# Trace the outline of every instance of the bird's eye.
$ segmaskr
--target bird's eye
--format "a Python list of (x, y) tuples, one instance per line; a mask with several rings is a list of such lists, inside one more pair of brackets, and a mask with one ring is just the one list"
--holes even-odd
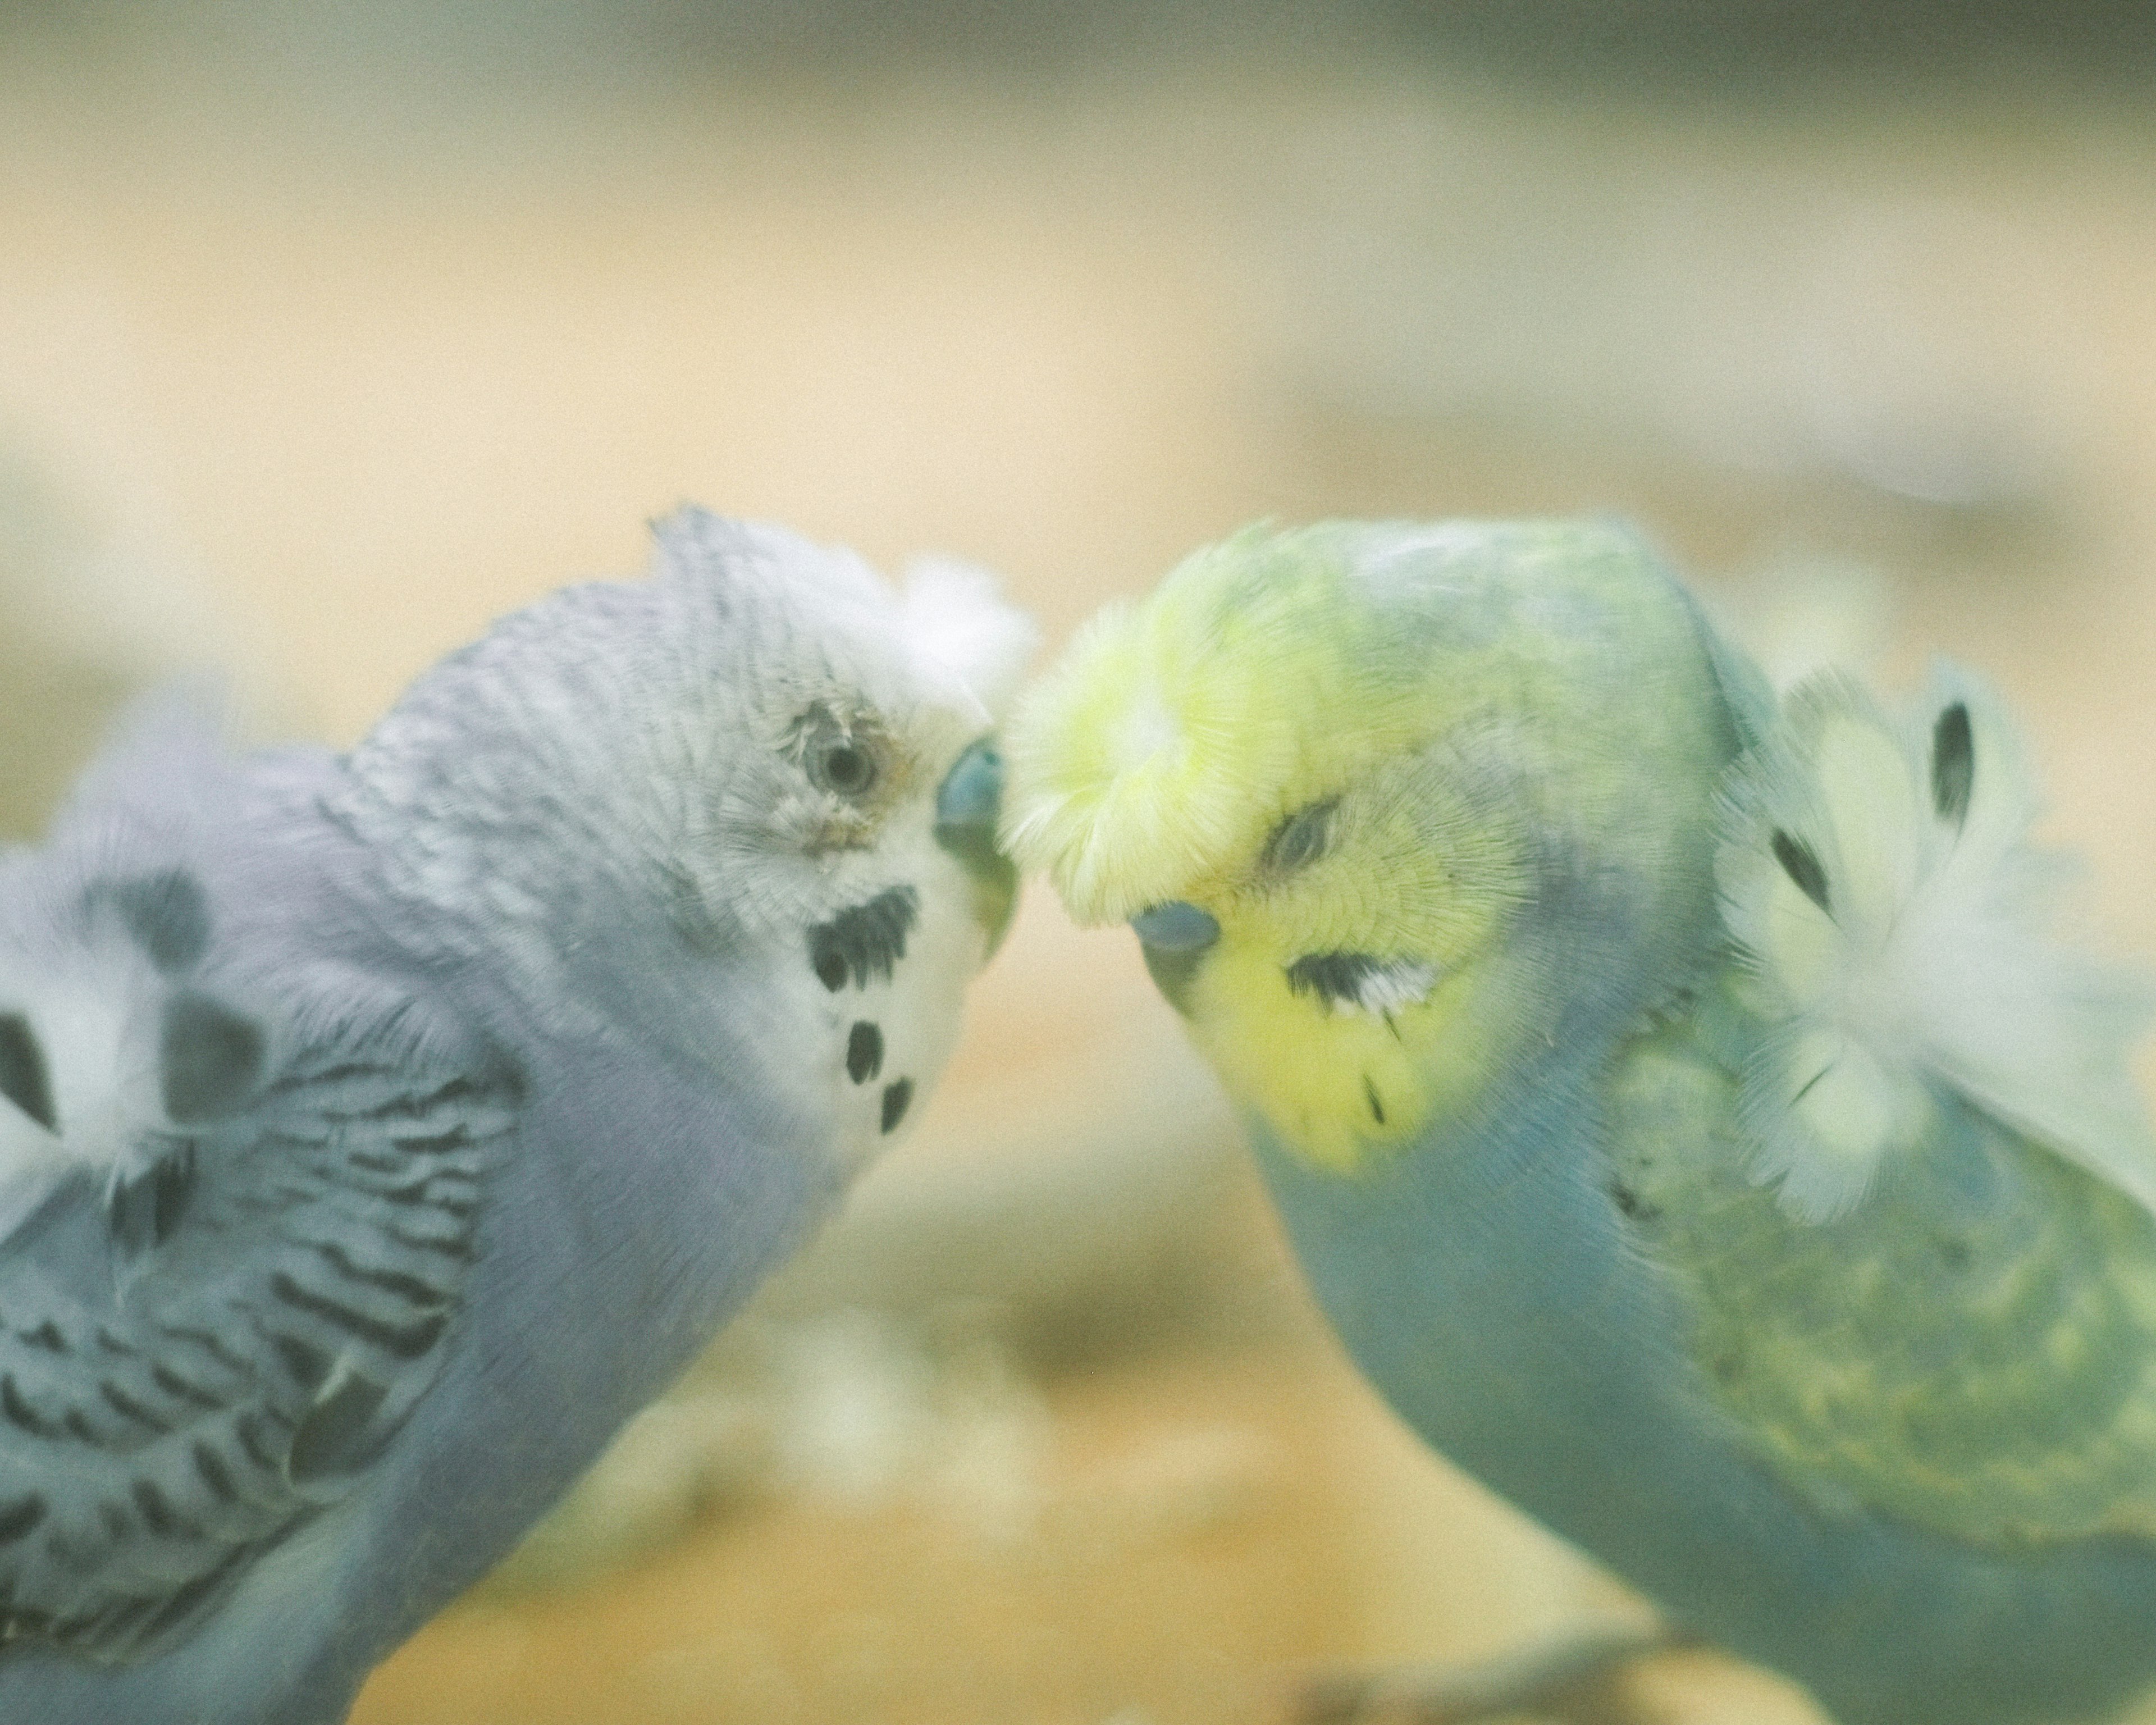
[(820, 703), (814, 704), (796, 720), (788, 749), (815, 788), (855, 803), (865, 798), (878, 784), (890, 756), (889, 739), (873, 714), (864, 712), (844, 716)]
[(878, 774), (875, 761), (868, 749), (852, 739), (839, 739), (809, 753), (808, 765), (810, 778), (821, 788), (846, 798), (859, 798), (872, 788)]
[(1302, 868), (1322, 856), (1328, 841), (1331, 822), (1338, 803), (1337, 798), (1309, 805), (1285, 819), (1270, 836), (1260, 858), (1260, 866), (1270, 872), (1286, 873)]

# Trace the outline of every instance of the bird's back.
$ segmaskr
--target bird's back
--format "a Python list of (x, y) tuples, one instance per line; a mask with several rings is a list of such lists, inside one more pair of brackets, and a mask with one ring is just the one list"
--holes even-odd
[(1349, 1182), (1314, 1173), (1252, 1122), (1262, 1162), (1315, 1288), (1356, 1359), (1409, 1423), (1446, 1455), (1648, 1593), (1681, 1623), (1808, 1683), (1842, 1725), (1987, 1725), (2104, 1711), (2156, 1678), (2156, 1547), (2146, 1531), (2156, 1344), (2156, 1229), (2129, 1199), (1978, 1117), (1963, 1116), (1954, 1151), (1838, 1224), (1796, 1223), (1746, 1177), (1737, 1137), (1727, 1028), (1695, 1009), (1635, 1031), (1561, 1040), (1476, 1127), (1476, 1143), (1430, 1142)]

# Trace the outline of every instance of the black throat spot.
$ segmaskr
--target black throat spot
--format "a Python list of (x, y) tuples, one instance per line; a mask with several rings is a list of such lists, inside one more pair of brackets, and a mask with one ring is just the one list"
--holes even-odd
[(1368, 954), (1335, 952), (1306, 955), (1287, 967), (1285, 973), (1291, 994), (1315, 994), (1328, 1008), (1342, 1001), (1360, 1007), (1364, 983), (1389, 968), (1384, 961)]
[(891, 888), (863, 904), (843, 911), (829, 922), (812, 927), (808, 932), (808, 954), (815, 973), (826, 989), (837, 993), (850, 980), (855, 988), (865, 988), (871, 977), (888, 982), (897, 962), (904, 955), (907, 937), (918, 919), (919, 895), (914, 886), (902, 886)]

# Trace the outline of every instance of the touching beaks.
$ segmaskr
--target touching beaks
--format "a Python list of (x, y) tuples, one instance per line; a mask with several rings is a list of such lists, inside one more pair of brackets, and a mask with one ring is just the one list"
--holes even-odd
[(1148, 947), (1174, 952), (1199, 952), (1214, 945), (1220, 938), (1220, 925), (1209, 913), (1187, 901), (1172, 901), (1150, 907), (1132, 916), (1129, 922), (1142, 943)]
[(1220, 938), (1220, 924), (1209, 913), (1188, 901), (1173, 901), (1149, 907), (1130, 918), (1131, 925), (1139, 937), (1146, 968), (1165, 998), (1181, 1015), (1192, 1016), (1191, 990), (1205, 955)]
[(973, 742), (960, 755), (937, 792), (935, 821), (939, 838), (946, 829), (984, 829), (992, 839), (999, 814), (1004, 771), (1001, 757), (991, 737), (983, 737)]
[(952, 766), (937, 793), (933, 835), (938, 845), (963, 865), (974, 882), (974, 913), (987, 935), (987, 954), (992, 957), (1008, 929), (1015, 906), (1018, 883), (1015, 865), (997, 847), (996, 834), (1004, 777), (1003, 760), (992, 738), (984, 736), (968, 747)]

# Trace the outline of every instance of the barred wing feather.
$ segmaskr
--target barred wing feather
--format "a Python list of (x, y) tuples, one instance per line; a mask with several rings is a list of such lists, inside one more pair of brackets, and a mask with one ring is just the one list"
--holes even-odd
[[(254, 1081), (232, 1111), (138, 1127), (114, 1169), (49, 1161), (42, 1192), (0, 1249), (0, 1646), (44, 1640), (105, 1661), (137, 1659), (184, 1635), (265, 1551), (352, 1488), (436, 1378), (474, 1254), (474, 1220), (490, 1162), (514, 1125), (514, 1082), (484, 1058), (414, 1065), (412, 1014), (402, 1009), (300, 1050)], [(167, 1012), (162, 1051), (169, 1093), (175, 1057), (193, 1056), (200, 1083), (248, 1042), (244, 1018), (203, 1006), (197, 1029), (213, 1045), (187, 1050)]]

